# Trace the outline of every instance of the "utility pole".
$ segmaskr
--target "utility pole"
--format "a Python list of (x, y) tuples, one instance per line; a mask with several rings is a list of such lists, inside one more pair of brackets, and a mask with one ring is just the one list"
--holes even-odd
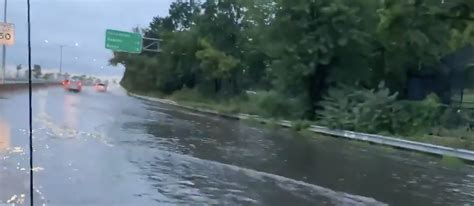
[[(6, 45), (3, 45), (2, 48), (3, 53), (2, 54), (2, 84), (6, 83), (5, 82), (6, 74)], [(4, 0), (4, 23), (8, 22), (7, 21), (7, 0)]]
[(60, 55), (59, 70), (60, 75), (62, 72), (62, 66), (63, 52), (63, 48), (66, 46), (64, 45), (59, 45), (60, 49)]

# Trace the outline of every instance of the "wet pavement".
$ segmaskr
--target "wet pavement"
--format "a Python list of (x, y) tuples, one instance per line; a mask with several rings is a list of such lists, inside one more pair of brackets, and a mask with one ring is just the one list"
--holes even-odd
[[(214, 117), (177, 109), (171, 106), (136, 99), (128, 96), (121, 88), (116, 87), (105, 93), (97, 93), (89, 88), (81, 93), (70, 93), (58, 88), (38, 90), (34, 94), (35, 203), (41, 205), (300, 205), (474, 205), (474, 167), (468, 165), (446, 166), (439, 158), (415, 153), (323, 136), (309, 138), (293, 131)], [(0, 203), (28, 204), (29, 189), (27, 140), (28, 116), (27, 93), (0, 94)]]

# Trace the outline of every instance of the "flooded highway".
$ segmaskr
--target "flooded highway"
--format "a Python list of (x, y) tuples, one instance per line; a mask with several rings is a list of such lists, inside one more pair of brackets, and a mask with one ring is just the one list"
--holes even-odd
[[(116, 86), (106, 93), (97, 93), (91, 87), (80, 93), (69, 93), (60, 88), (36, 90), (34, 94), (34, 118), (35, 202), (39, 205), (387, 205), (474, 205), (474, 167), (466, 164), (451, 166), (442, 163), (441, 158), (331, 137), (316, 135), (312, 138), (290, 130), (209, 116), (180, 109), (168, 105), (140, 100), (128, 96), (124, 90)], [(27, 93), (0, 94), (0, 203), (28, 204), (28, 116)]]

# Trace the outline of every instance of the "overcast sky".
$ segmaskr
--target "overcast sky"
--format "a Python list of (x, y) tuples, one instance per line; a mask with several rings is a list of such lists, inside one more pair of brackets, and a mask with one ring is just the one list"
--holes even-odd
[[(110, 29), (129, 31), (134, 27), (138, 26), (143, 28), (148, 26), (153, 17), (167, 15), (169, 6), (172, 0), (31, 0), (32, 18), (32, 56), (33, 64), (38, 64), (47, 69), (59, 69), (59, 44), (69, 45), (63, 50), (63, 71), (76, 74), (82, 74), (102, 76), (121, 76), (124, 70), (120, 68), (108, 66), (108, 60), (112, 56), (112, 52), (104, 48), (105, 30)], [(26, 0), (8, 0), (7, 22), (15, 24), (16, 41), (15, 45), (7, 47), (7, 68), (11, 71), (20, 63), (25, 69), (27, 65), (27, 31)], [(0, 1), (0, 15), (3, 20), (3, 1)], [(74, 45), (78, 43), (78, 48)]]

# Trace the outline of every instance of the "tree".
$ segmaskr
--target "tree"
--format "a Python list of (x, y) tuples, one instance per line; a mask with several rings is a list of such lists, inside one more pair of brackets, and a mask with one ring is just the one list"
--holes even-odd
[(54, 74), (52, 73), (47, 73), (43, 75), (43, 79), (48, 80), (52, 79), (54, 76)]
[(22, 65), (20, 64), (19, 63), (16, 67), (17, 73), (16, 72), (16, 77), (19, 78), (20, 76), (20, 70), (22, 69)]
[(221, 88), (222, 80), (228, 80), (231, 78), (234, 71), (239, 61), (233, 57), (226, 54), (214, 48), (205, 40), (201, 40), (201, 46), (204, 48), (196, 53), (196, 56), (201, 62), (200, 66), (203, 70), (203, 72), (208, 73), (207, 78), (208, 78), (214, 81), (214, 90), (217, 94)]
[(409, 74), (414, 75), (424, 75), (436, 73), (441, 59), (446, 55), (459, 49), (469, 44), (472, 39), (472, 25), (474, 18), (472, 20), (474, 4), (472, 1), (459, 0), (446, 0), (444, 4), (436, 0), (384, 0), (379, 11), (379, 21), (375, 35), (379, 49), (376, 57), (380, 63), (377, 67), (384, 68), (383, 78), (387, 83), (391, 90), (399, 92), (404, 98), (406, 81)]
[(32, 75), (36, 78), (40, 78), (40, 77), (42, 74), (41, 66), (40, 65), (36, 65), (35, 63), (33, 70), (32, 71)]
[(368, 89), (376, 87), (383, 80), (391, 91), (399, 93), (398, 98), (404, 98), (408, 78), (413, 75), (435, 75), (441, 59), (447, 54), (471, 44), (474, 39), (474, 1), (460, 0), (445, 0), (444, 4), (438, 0), (357, 0), (353, 1), (341, 0), (204, 0), (193, 5), (184, 0), (175, 0), (171, 5), (167, 16), (158, 16), (152, 19), (148, 28), (132, 30), (148, 37), (161, 39), (160, 53), (146, 52), (139, 54), (115, 53), (109, 64), (122, 65), (126, 68), (121, 84), (127, 89), (145, 92), (160, 92), (168, 95), (185, 87), (213, 95), (239, 95), (249, 88), (271, 90), (276, 96), (306, 103), (300, 109), (305, 111), (305, 118), (314, 119), (323, 95), (331, 88), (341, 84), (350, 85)]
[[(344, 0), (296, 1), (290, 0), (279, 0), (278, 5), (279, 9), (276, 13), (275, 19), (271, 26), (269, 33), (268, 55), (272, 58), (271, 65), (271, 71), (275, 77), (275, 86), (288, 94), (305, 99), (308, 118), (314, 118), (314, 113), (322, 96), (326, 91), (330, 82), (329, 75), (337, 70), (353, 69), (344, 67), (341, 63), (349, 56), (359, 56), (356, 50), (350, 49), (362, 45), (364, 32), (359, 29), (360, 18), (356, 15), (357, 8), (347, 6)], [(357, 80), (358, 76), (354, 76), (353, 82)]]

